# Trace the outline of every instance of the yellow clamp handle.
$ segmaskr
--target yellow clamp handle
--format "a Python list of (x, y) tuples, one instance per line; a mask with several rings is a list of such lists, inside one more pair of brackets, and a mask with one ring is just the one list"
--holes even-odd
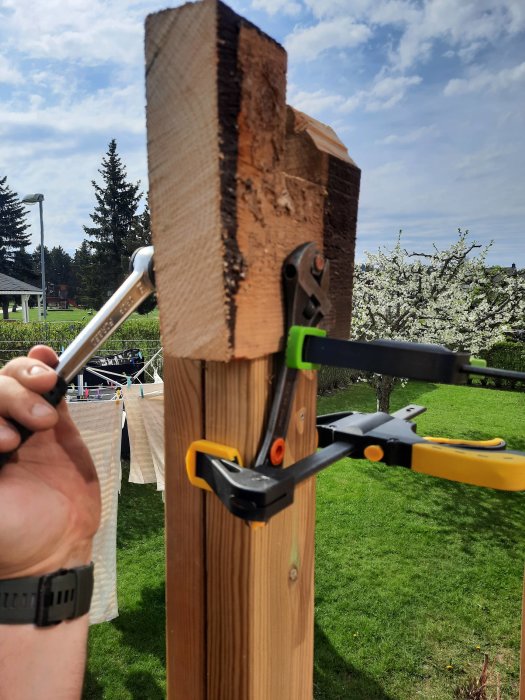
[(525, 490), (525, 454), (517, 454), (504, 451), (495, 451), (467, 450), (445, 445), (429, 443), (417, 443), (412, 446), (412, 462), (411, 467), (414, 471), (458, 482), (490, 488), (508, 491), (520, 491)]
[(506, 443), (503, 439), (497, 438), (475, 441), (477, 440), (455, 439), (444, 437), (440, 437), (424, 436), (424, 440), (432, 443), (462, 447), (476, 447), (489, 449), (494, 448), (505, 448)]

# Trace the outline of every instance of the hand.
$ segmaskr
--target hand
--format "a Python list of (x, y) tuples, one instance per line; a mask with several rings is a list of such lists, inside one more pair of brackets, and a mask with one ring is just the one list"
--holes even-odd
[(0, 371), (0, 452), (4, 453), (14, 451), (20, 443), (18, 432), (9, 425), (8, 419), (13, 419), (35, 432), (0, 469), (0, 579), (13, 578), (48, 573), (63, 567), (67, 568), (90, 563), (92, 539), (98, 527), (100, 518), (100, 494), (97, 476), (91, 457), (63, 401), (55, 410), (40, 395), (53, 388), (56, 382), (56, 374), (51, 368), (57, 364), (57, 355), (48, 347), (36, 346), (26, 356), (10, 361)]

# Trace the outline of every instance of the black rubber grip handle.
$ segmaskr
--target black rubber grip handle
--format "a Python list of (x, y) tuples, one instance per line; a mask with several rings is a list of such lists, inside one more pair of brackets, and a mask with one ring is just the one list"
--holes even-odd
[[(41, 396), (51, 405), (57, 407), (67, 391), (67, 385), (64, 379), (57, 374), (57, 381), (55, 387)], [(30, 429), (14, 420), (9, 420), (10, 425), (18, 431), (21, 437), (21, 445), (34, 433)], [(16, 450), (8, 453), (0, 453), (0, 468), (9, 460)]]

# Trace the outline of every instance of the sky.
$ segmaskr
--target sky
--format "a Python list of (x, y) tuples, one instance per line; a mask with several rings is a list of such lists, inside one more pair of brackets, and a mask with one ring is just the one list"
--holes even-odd
[[(357, 261), (364, 260), (364, 251), (393, 246), (401, 229), (406, 248), (419, 251), (448, 246), (455, 238), (458, 227), (468, 230), (479, 243), (494, 241), (488, 260), (493, 264), (525, 266), (525, 2), (521, 0), (232, 0), (227, 4), (282, 44), (288, 51), (287, 103), (332, 126), (362, 171), (358, 224)], [(44, 192), (45, 243), (49, 247), (60, 245), (71, 254), (81, 244), (95, 204), (92, 180), (101, 181), (97, 171), (111, 139), (115, 138), (130, 179), (147, 191), (143, 40), (145, 15), (166, 8), (154, 0), (0, 0), (0, 177), (7, 176), (9, 186), (20, 195)], [(39, 242), (38, 207), (28, 209), (35, 245)]]

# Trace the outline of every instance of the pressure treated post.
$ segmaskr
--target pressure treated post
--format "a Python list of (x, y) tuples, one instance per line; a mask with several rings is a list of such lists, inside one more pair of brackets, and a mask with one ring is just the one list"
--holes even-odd
[[(285, 107), (286, 54), (279, 45), (217, 0), (206, 0), (149, 16), (146, 31), (148, 148), (152, 224), (165, 372), (166, 410), (167, 691), (170, 700), (309, 700), (312, 696), (315, 484), (312, 479), (297, 490), (294, 505), (274, 518), (266, 527), (254, 531), (228, 513), (215, 496), (190, 487), (184, 474), (184, 456), (189, 443), (202, 437), (237, 447), (247, 465), (253, 460), (262, 435), (272, 388), (274, 354), (283, 348), (283, 315), (280, 278), (282, 261), (299, 244), (314, 240), (351, 275), (360, 172), (332, 130)], [(302, 373), (286, 443), (286, 464), (315, 451), (316, 382), (314, 373)], [(331, 323), (342, 335), (349, 326), (349, 295), (335, 300)]]

